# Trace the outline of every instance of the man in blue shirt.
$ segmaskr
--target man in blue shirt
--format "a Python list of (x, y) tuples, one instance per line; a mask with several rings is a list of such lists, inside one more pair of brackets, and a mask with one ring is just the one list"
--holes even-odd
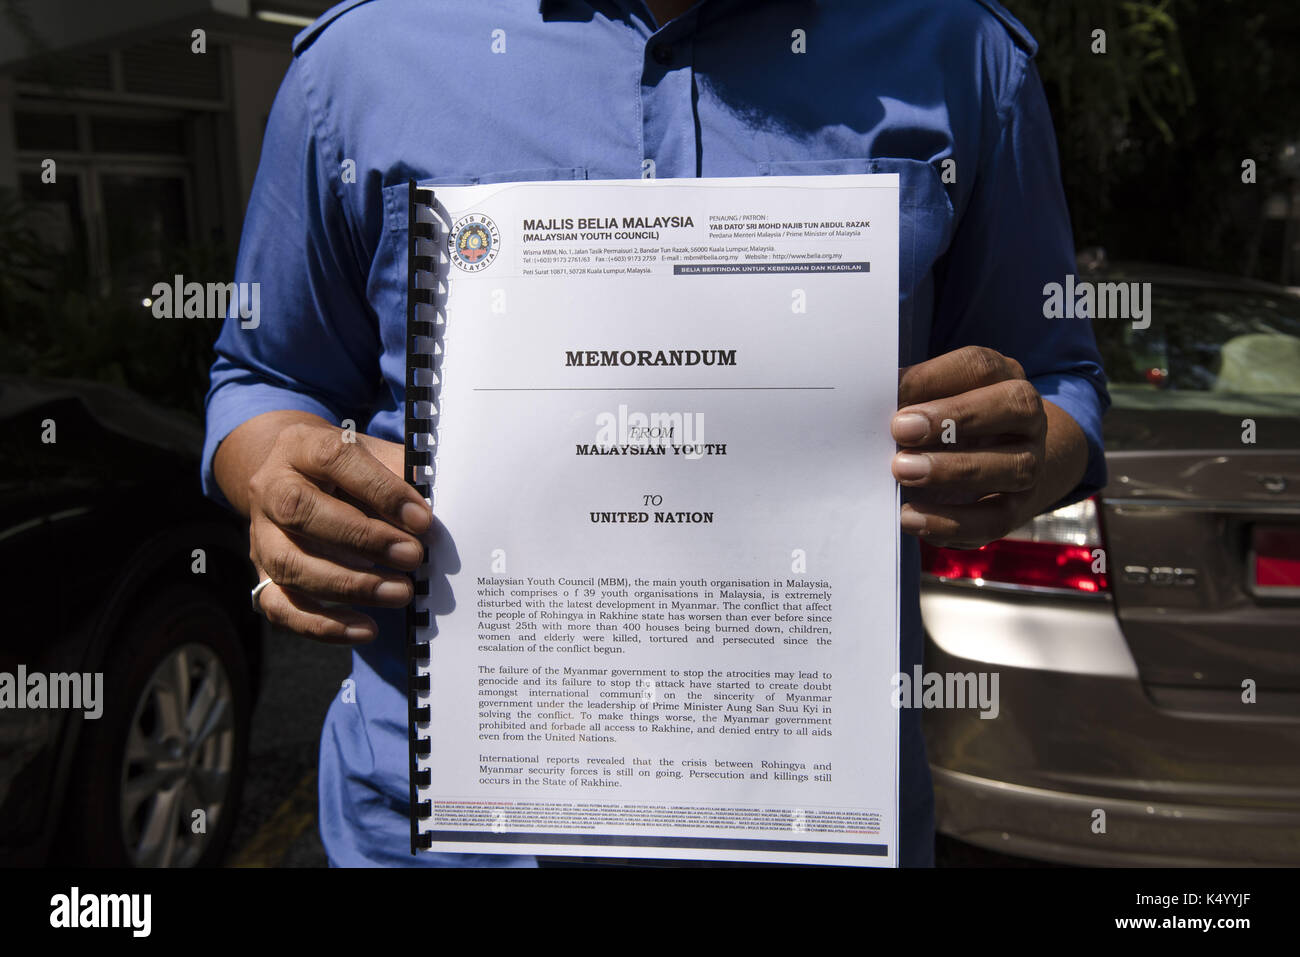
[[(354, 645), (355, 703), (335, 699), (323, 731), (320, 764), (320, 831), (332, 864), (533, 864), (513, 856), (410, 855), (403, 615), (429, 509), (402, 479), (406, 185), (531, 180), (897, 172), (901, 186), (899, 413), (891, 425), (901, 450), (891, 467), (909, 494), (900, 519), (905, 531), (938, 544), (971, 546), (994, 540), (1043, 510), (1084, 496), (1105, 484), (1099, 423), (1109, 399), (1089, 323), (1044, 319), (1042, 287), (1074, 271), (1073, 246), (1049, 117), (1026, 30), (993, 0), (700, 0), (542, 0), (537, 4), (454, 4), (432, 0), (354, 0), (336, 7), (300, 35), (270, 118), (238, 256), (236, 281), (261, 283), (257, 321), (229, 319), (219, 339), (208, 400), (203, 476), (205, 491), (248, 516), (262, 611), (275, 623), (310, 637)], [(900, 749), (900, 861), (915, 866), (933, 862), (933, 803), (918, 710), (903, 710)], [(902, 671), (921, 661), (917, 539), (906, 537), (902, 557)], [(946, 418), (956, 422), (956, 445), (938, 440)], [(340, 426), (351, 419), (360, 441), (344, 443)]]

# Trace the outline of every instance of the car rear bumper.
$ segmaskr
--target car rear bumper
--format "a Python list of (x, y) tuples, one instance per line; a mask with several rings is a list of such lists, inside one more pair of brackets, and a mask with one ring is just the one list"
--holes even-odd
[(926, 586), (921, 599), (927, 634), (925, 667), (927, 672), (989, 672), (998, 674), (998, 717), (984, 720), (976, 710), (928, 710), (923, 720), (935, 786), (937, 827), (944, 834), (1001, 852), (1082, 865), (1300, 865), (1300, 720), (1171, 711), (1157, 707), (1143, 689), (1109, 601), (1056, 600), (970, 592), (943, 586)]
[[(1002, 853), (1085, 866), (1293, 866), (1300, 861), (1300, 811), (1254, 810), (1173, 802), (1159, 793), (1144, 801), (1026, 787), (932, 767), (936, 797), (936, 814), (940, 831), (961, 840)], [(1092, 833), (1091, 826), (1097, 808), (1106, 810), (1106, 833)]]

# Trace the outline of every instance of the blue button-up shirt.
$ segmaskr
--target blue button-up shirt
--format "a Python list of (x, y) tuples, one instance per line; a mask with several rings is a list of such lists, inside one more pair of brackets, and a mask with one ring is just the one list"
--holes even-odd
[[(434, 0), (354, 0), (336, 7), (302, 33), (268, 122), (236, 267), (236, 281), (261, 284), (258, 324), (229, 320), (219, 338), (208, 398), (203, 483), (209, 495), (222, 499), (210, 465), (217, 445), (237, 425), (266, 410), (303, 409), (336, 424), (349, 417), (374, 437), (403, 441), (406, 180), (435, 184), (537, 180), (736, 176), (895, 172), (901, 181), (900, 364), (909, 364), (972, 343), (1014, 356), (1043, 396), (1071, 414), (1089, 440), (1089, 466), (1071, 501), (1105, 484), (1099, 424), (1108, 399), (1089, 323), (1044, 319), (1043, 286), (1074, 271), (1073, 245), (1050, 118), (1033, 61), (1034, 40), (992, 0), (767, 0), (705, 0), (661, 28), (640, 0), (456, 4)], [(354, 652), (355, 703), (335, 699), (323, 730), (319, 774), (321, 834), (332, 864), (410, 863), (403, 613), (374, 609), (380, 638)], [(900, 746), (901, 862), (928, 864), (933, 848), (933, 801), (917, 710), (904, 710)], [(905, 535), (902, 562), (902, 669), (921, 661), (917, 544)], [(416, 863), (468, 863), (457, 855), (420, 855)], [(531, 864), (531, 858), (482, 856), (478, 863)]]

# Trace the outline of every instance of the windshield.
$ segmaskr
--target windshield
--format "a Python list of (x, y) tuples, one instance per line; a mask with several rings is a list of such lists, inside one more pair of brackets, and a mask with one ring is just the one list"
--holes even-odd
[(1235, 414), (1239, 411), (1256, 411), (1266, 414), (1300, 414), (1300, 298), (1251, 290), (1153, 283), (1149, 328), (1134, 330), (1132, 322), (1101, 318), (1092, 322), (1116, 403), (1147, 408), (1195, 406)]

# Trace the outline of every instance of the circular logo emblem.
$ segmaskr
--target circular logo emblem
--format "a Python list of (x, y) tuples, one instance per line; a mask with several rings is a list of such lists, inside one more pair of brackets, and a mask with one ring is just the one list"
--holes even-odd
[(456, 221), (449, 235), (449, 251), (452, 262), (463, 270), (473, 272), (479, 271), (490, 265), (498, 253), (499, 229), (489, 217), (479, 214), (469, 214)]

